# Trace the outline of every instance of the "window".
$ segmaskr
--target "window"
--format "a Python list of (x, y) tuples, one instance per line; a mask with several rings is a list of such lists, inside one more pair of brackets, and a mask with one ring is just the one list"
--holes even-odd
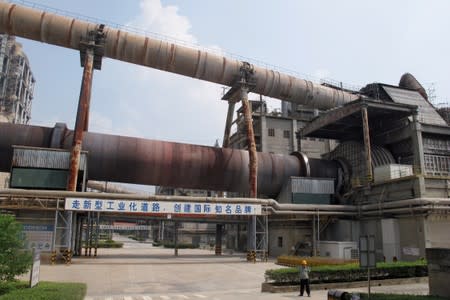
[(278, 247), (282, 248), (283, 246), (283, 237), (279, 236), (278, 239)]
[(284, 130), (283, 133), (283, 137), (286, 138), (290, 138), (290, 131), (288, 130)]
[(275, 129), (273, 128), (268, 128), (268, 136), (270, 136), (274, 137), (275, 135)]

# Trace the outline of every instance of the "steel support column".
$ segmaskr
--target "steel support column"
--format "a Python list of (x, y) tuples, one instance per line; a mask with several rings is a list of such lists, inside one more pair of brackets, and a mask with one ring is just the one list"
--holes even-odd
[(233, 118), (235, 107), (235, 102), (229, 100), (228, 107), (226, 122), (225, 127), (223, 140), (222, 147), (224, 148), (228, 148), (230, 140), (230, 135)]
[[(235, 107), (235, 102), (229, 100), (228, 104), (228, 108), (226, 122), (224, 131), (224, 135), (223, 139), (222, 148), (227, 148), (229, 147), (230, 139), (230, 135), (233, 118)], [(225, 192), (221, 191), (219, 192), (218, 193), (218, 197), (223, 197)]]
[(369, 126), (368, 117), (367, 106), (362, 106), (361, 109), (362, 116), (363, 130), (364, 144), (366, 160), (366, 170), (367, 182), (365, 183), (369, 184), (372, 182), (373, 178), (372, 162), (371, 155), (371, 146), (370, 141)]
[(175, 221), (174, 224), (174, 256), (178, 256), (178, 222)]
[(413, 116), (413, 131), (412, 138), (413, 144), (414, 166), (414, 173), (417, 174), (421, 174), (421, 175), (425, 174), (425, 165), (423, 145), (422, 132), (421, 125), (418, 119), (418, 112), (416, 112)]
[(255, 262), (256, 256), (256, 224), (257, 226), (256, 216), (251, 216), (248, 222), (247, 229), (247, 261), (250, 261)]
[(316, 238), (316, 230), (315, 217), (313, 214), (312, 219), (312, 242), (313, 252), (313, 256), (317, 256), (318, 240)]
[(223, 224), (216, 224), (216, 230), (215, 247), (215, 255), (218, 256), (222, 255), (222, 238), (223, 228)]
[[(256, 252), (262, 261), (267, 261), (268, 257), (268, 217), (267, 213), (264, 213), (264, 214), (260, 216), (256, 216), (255, 240), (256, 246)], [(265, 211), (267, 211), (266, 208)]]

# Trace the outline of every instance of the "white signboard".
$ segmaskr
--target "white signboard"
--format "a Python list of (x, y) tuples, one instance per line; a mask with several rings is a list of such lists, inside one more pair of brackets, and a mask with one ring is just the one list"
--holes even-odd
[(104, 230), (151, 230), (152, 228), (152, 226), (142, 225), (112, 225), (100, 224), (99, 227), (99, 229)]
[(39, 283), (40, 271), (40, 251), (34, 249), (33, 252), (33, 262), (30, 277), (30, 286), (31, 288), (38, 284)]
[(29, 249), (35, 248), (41, 251), (51, 251), (51, 247), (53, 235), (54, 225), (38, 224), (23, 224), (23, 232), (25, 236), (27, 242), (26, 247)]
[(415, 256), (419, 256), (420, 254), (420, 249), (415, 247), (405, 247), (401, 250), (403, 250), (403, 254), (408, 255)]
[(261, 205), (249, 204), (213, 203), (180, 202), (146, 201), (115, 200), (95, 199), (66, 198), (65, 205), (65, 210), (80, 211), (112, 212), (116, 213), (163, 214), (177, 214), (200, 215), (261, 215), (262, 212)]

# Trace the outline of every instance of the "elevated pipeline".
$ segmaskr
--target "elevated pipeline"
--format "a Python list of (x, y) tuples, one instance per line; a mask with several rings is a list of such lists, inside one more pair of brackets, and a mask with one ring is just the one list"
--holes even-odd
[(420, 198), (387, 202), (387, 207), (378, 207), (374, 204), (364, 205), (359, 208), (352, 205), (325, 205), (303, 204), (281, 204), (273, 199), (239, 198), (202, 197), (182, 196), (176, 196), (133, 194), (102, 193), (88, 192), (55, 191), (41, 190), (2, 189), (0, 192), (0, 197), (48, 198), (51, 199), (60, 199), (70, 197), (92, 199), (111, 199), (151, 201), (166, 201), (187, 202), (210, 203), (220, 203), (259, 204), (265, 206), (271, 214), (288, 215), (317, 215), (318, 211), (322, 215), (329, 215), (355, 217), (362, 216), (376, 216), (385, 213), (396, 215), (401, 215), (417, 213), (425, 213), (435, 211), (443, 211), (450, 212), (450, 199), (444, 198)]
[[(157, 69), (228, 86), (232, 86), (239, 75), (243, 62), (207, 52), (152, 38), (112, 28), (106, 27), (102, 30), (106, 33), (104, 56), (110, 58)], [(0, 1), (0, 32), (71, 49), (80, 50), (80, 41), (86, 38), (89, 32), (95, 30), (99, 24), (92, 23), (43, 11), (15, 4)], [(307, 80), (301, 79), (276, 71), (253, 65), (255, 86), (251, 91), (255, 93), (320, 109), (329, 109), (357, 99), (358, 96), (344, 91), (323, 86)]]
[(148, 201), (166, 201), (208, 203), (221, 203), (258, 204), (268, 207), (273, 214), (288, 214), (315, 215), (319, 209), (321, 215), (346, 215), (351, 216), (357, 214), (357, 207), (348, 205), (324, 205), (302, 204), (279, 204), (276, 200), (272, 199), (244, 198), (228, 198), (210, 197), (176, 196), (133, 194), (104, 193), (88, 192), (56, 191), (43, 190), (4, 189), (0, 191), (0, 197), (24, 197), (60, 199), (69, 197), (87, 199), (114, 199), (125, 200)]

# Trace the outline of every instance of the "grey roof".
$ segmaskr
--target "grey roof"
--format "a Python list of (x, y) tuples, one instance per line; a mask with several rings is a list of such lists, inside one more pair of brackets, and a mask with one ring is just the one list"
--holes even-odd
[(446, 126), (447, 124), (430, 103), (423, 98), (417, 91), (409, 90), (388, 86), (383, 85), (382, 87), (394, 102), (399, 103), (413, 105), (418, 106), (418, 116), (419, 122), (427, 124), (436, 125)]

